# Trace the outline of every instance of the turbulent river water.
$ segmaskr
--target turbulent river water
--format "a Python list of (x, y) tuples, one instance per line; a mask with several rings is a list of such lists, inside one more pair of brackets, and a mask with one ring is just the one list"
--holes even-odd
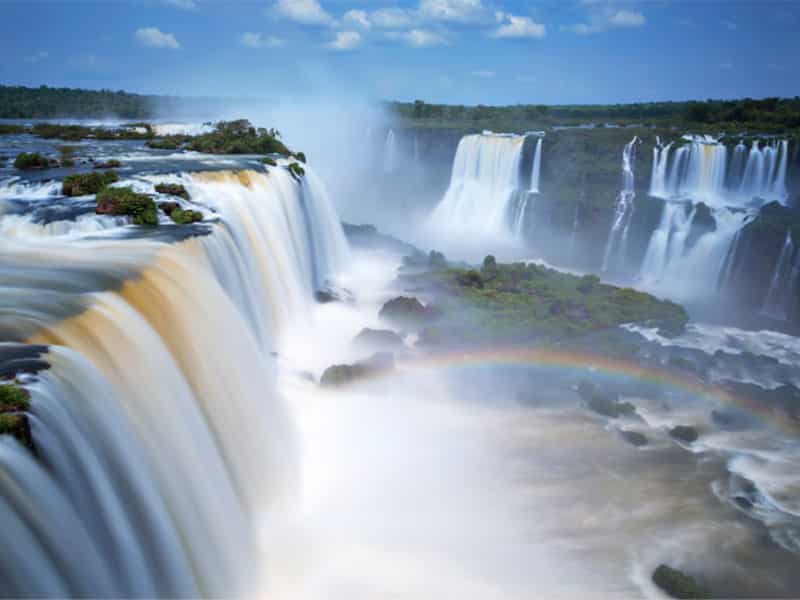
[[(800, 580), (795, 568), (800, 545), (800, 450), (795, 429), (767, 403), (731, 394), (697, 394), (684, 377), (656, 384), (622, 363), (602, 372), (567, 356), (548, 363), (512, 360), (501, 349), (433, 358), (414, 348), (415, 336), (407, 331), (393, 372), (346, 389), (326, 389), (317, 383), (325, 367), (362, 359), (366, 352), (351, 342), (363, 327), (386, 328), (377, 313), (385, 301), (399, 294), (393, 279), (402, 257), (392, 249), (349, 247), (334, 205), (311, 165), (299, 182), (280, 165), (266, 168), (254, 157), (219, 157), (148, 150), (138, 143), (93, 143), (85, 152), (122, 160), (119, 183), (153, 195), (158, 181), (184, 184), (191, 200), (168, 198), (204, 212), (202, 223), (139, 228), (119, 218), (95, 215), (92, 197), (63, 198), (56, 180), (70, 170), (23, 177), (6, 166), (0, 174), (0, 367), (37, 364), (37, 372), (19, 376), (32, 397), (31, 426), (36, 455), (8, 436), (0, 437), (0, 593), (9, 596), (261, 596), (269, 598), (405, 598), (661, 597), (649, 576), (661, 562), (695, 573), (721, 596), (797, 596)], [(753, 384), (763, 391), (799, 383), (800, 343), (791, 336), (693, 324), (677, 339), (637, 326), (621, 330), (656, 364), (680, 358), (703, 364), (713, 381)], [(583, 406), (575, 384), (590, 375), (636, 406), (638, 417), (604, 418)], [(460, 166), (440, 211), (471, 212), (481, 182)], [(501, 183), (498, 201), (506, 212), (517, 193), (499, 162), (491, 175)], [(21, 135), (4, 142), (3, 153), (41, 147), (42, 142)], [(692, 424), (703, 434), (693, 443), (670, 437), (669, 427)], [(320, 304), (314, 297), (320, 289), (342, 293), (348, 300)], [(649, 444), (637, 448), (625, 440), (626, 431), (644, 434)], [(516, 138), (492, 138), (493, 146), (522, 146)], [(459, 152), (479, 152), (469, 140)]]

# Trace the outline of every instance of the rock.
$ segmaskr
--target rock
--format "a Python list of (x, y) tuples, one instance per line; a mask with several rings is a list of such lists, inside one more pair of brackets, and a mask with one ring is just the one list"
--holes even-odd
[(745, 428), (752, 423), (746, 416), (734, 412), (724, 411), (715, 409), (711, 411), (710, 416), (712, 422), (722, 428), (731, 430)]
[(330, 287), (326, 287), (319, 290), (315, 291), (315, 298), (318, 302), (323, 304), (333, 302), (353, 302), (353, 296), (351, 292), (343, 288)]
[(0, 435), (10, 435), (17, 439), (20, 443), (32, 451), (35, 451), (28, 418), (25, 413), (16, 413), (10, 414), (4, 413), (0, 415)]
[(687, 443), (692, 443), (697, 440), (699, 436), (697, 431), (694, 427), (690, 426), (679, 425), (669, 430), (669, 435), (674, 438)]
[(589, 408), (599, 414), (613, 418), (618, 418), (622, 416), (628, 416), (636, 414), (635, 406), (628, 402), (623, 402), (598, 394), (594, 394), (588, 402)]
[(159, 202), (158, 205), (159, 209), (163, 211), (168, 216), (175, 210), (179, 209), (180, 205), (176, 202)]
[(0, 383), (0, 435), (11, 435), (31, 450), (34, 450), (28, 418), (24, 411), (28, 410), (30, 406), (30, 392), (13, 381), (9, 383)]
[(395, 331), (365, 328), (353, 339), (353, 343), (358, 346), (386, 350), (395, 350), (402, 349), (404, 345), (401, 337)]
[(648, 440), (646, 436), (638, 432), (631, 431), (625, 430), (620, 430), (620, 434), (623, 439), (627, 442), (636, 447), (640, 447), (644, 446), (648, 444)]
[(180, 197), (189, 200), (190, 196), (188, 192), (182, 184), (160, 183), (154, 186), (155, 191), (160, 194), (170, 195)]
[(432, 310), (425, 306), (417, 298), (400, 296), (386, 302), (380, 310), (379, 315), (382, 319), (404, 326), (413, 326), (418, 325), (430, 318), (433, 314)]
[(104, 162), (95, 162), (93, 168), (98, 169), (109, 169), (118, 168), (121, 166), (121, 162), (115, 159), (111, 159)]
[(459, 284), (466, 287), (470, 287), (483, 288), (484, 286), (483, 280), (480, 273), (476, 270), (470, 269), (463, 273), (458, 275), (456, 279)]
[(712, 593), (706, 588), (701, 585), (692, 577), (678, 570), (674, 569), (662, 564), (652, 573), (652, 581), (671, 597), (683, 599), (710, 598)]
[(745, 510), (750, 510), (753, 506), (753, 502), (748, 498), (744, 496), (734, 496), (733, 501), (741, 508)]
[(394, 356), (390, 353), (385, 353), (381, 352), (376, 354), (365, 360), (350, 365), (346, 364), (334, 365), (325, 370), (320, 380), (320, 385), (324, 387), (333, 387), (345, 385), (352, 383), (357, 380), (382, 373), (390, 370), (394, 368)]

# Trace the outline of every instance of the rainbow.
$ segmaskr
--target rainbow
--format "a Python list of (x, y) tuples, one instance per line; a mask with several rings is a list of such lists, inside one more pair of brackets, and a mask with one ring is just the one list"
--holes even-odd
[(753, 398), (733, 393), (723, 387), (672, 370), (642, 365), (636, 362), (592, 354), (540, 348), (526, 349), (518, 348), (497, 348), (475, 351), (440, 353), (398, 360), (396, 371), (380, 371), (368, 378), (381, 377), (408, 372), (434, 372), (493, 367), (536, 367), (554, 369), (567, 373), (578, 370), (587, 370), (613, 377), (623, 377), (660, 385), (690, 394), (698, 398), (742, 409), (764, 421), (768, 421), (797, 434), (800, 425), (782, 411), (772, 406), (767, 406)]

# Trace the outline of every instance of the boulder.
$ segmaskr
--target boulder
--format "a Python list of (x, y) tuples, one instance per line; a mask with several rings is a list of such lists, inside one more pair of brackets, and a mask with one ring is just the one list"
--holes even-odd
[(669, 430), (669, 435), (674, 438), (687, 443), (693, 443), (698, 439), (699, 435), (695, 427), (680, 425)]
[(624, 416), (632, 416), (636, 414), (635, 406), (628, 402), (621, 402), (616, 399), (610, 398), (601, 394), (594, 394), (588, 402), (588, 407), (596, 413), (612, 418), (618, 418)]
[(347, 364), (333, 365), (325, 370), (320, 380), (320, 385), (324, 387), (334, 387), (346, 385), (362, 379), (388, 371), (394, 368), (394, 356), (390, 353), (379, 352), (364, 361), (360, 361), (353, 364)]
[(658, 566), (652, 575), (652, 581), (656, 585), (670, 596), (674, 598), (686, 599), (711, 598), (711, 593), (708, 589), (701, 585), (692, 577), (678, 570), (662, 564)]
[(411, 297), (400, 296), (385, 302), (378, 315), (382, 318), (402, 326), (416, 326), (429, 319), (432, 315), (431, 309), (423, 305), (417, 298)]
[(182, 184), (160, 183), (154, 186), (155, 191), (160, 194), (170, 195), (180, 197), (189, 200), (190, 196), (188, 192)]
[(636, 447), (640, 447), (644, 446), (648, 444), (648, 440), (646, 436), (638, 432), (631, 431), (625, 430), (620, 430), (620, 434), (623, 439), (627, 442)]

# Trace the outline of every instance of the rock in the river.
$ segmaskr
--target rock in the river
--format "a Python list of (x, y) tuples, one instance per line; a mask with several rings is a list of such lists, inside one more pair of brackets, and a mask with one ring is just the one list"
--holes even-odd
[(595, 394), (588, 400), (588, 407), (592, 410), (602, 415), (613, 418), (617, 418), (623, 416), (631, 416), (636, 414), (635, 406), (628, 402), (621, 402), (616, 399), (610, 398), (601, 394)]
[(400, 296), (386, 302), (379, 312), (380, 317), (401, 326), (417, 326), (433, 316), (434, 312), (431, 308), (423, 305), (417, 298), (411, 297)]
[(350, 365), (346, 364), (334, 365), (325, 370), (320, 380), (320, 385), (324, 387), (333, 387), (340, 386), (352, 383), (357, 380), (382, 373), (390, 370), (394, 368), (394, 356), (390, 353), (379, 352), (364, 361), (360, 361)]
[(403, 348), (403, 342), (401, 337), (396, 332), (389, 330), (365, 328), (353, 339), (353, 343), (358, 346), (372, 349), (389, 350), (397, 350)]
[(674, 598), (687, 599), (710, 598), (711, 594), (710, 590), (701, 585), (692, 577), (678, 570), (662, 564), (652, 573), (652, 581), (660, 588), (670, 596)]
[(678, 440), (688, 443), (693, 443), (698, 439), (699, 435), (696, 429), (691, 426), (679, 425), (669, 430), (669, 435)]
[(620, 430), (620, 434), (623, 439), (627, 442), (636, 447), (640, 447), (644, 446), (648, 444), (648, 440), (646, 436), (638, 432), (625, 430)]

